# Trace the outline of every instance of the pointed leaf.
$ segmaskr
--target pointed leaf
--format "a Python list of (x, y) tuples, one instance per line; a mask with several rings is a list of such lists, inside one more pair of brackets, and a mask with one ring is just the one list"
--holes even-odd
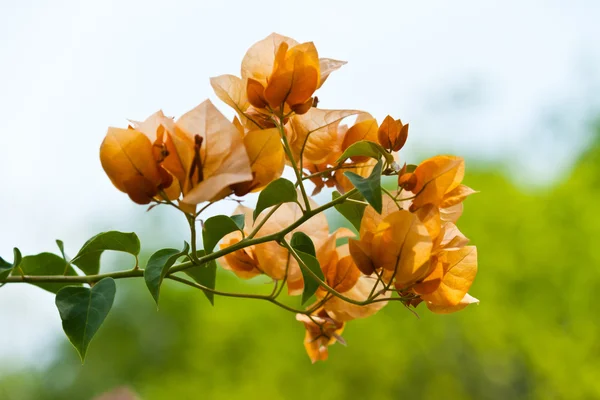
[(151, 256), (144, 271), (144, 278), (147, 286), (158, 307), (158, 305), (160, 290), (162, 283), (169, 269), (176, 261), (181, 256), (188, 254), (189, 250), (189, 244), (185, 241), (183, 250), (167, 248), (159, 250)]
[(381, 181), (382, 163), (380, 159), (369, 176), (370, 177), (364, 178), (359, 175), (349, 171), (344, 173), (344, 174), (351, 182), (358, 191), (363, 195), (365, 199), (378, 213), (382, 213), (382, 204)]
[(293, 183), (283, 178), (279, 178), (268, 185), (260, 194), (253, 215), (254, 221), (262, 211), (269, 207), (288, 202), (297, 202), (297, 193)]
[[(64, 259), (57, 255), (45, 252), (37, 255), (23, 257), (18, 268), (13, 269), (12, 275), (20, 275), (18, 274), (37, 276), (74, 276), (78, 275), (75, 271)], [(65, 286), (80, 286), (80, 284), (66, 283), (31, 283), (34, 285), (51, 292), (56, 293)]]
[[(210, 289), (214, 289), (216, 285), (216, 271), (217, 267), (216, 262), (213, 260), (204, 264), (183, 271), (189, 276), (196, 282)], [(214, 293), (206, 291), (204, 291), (205, 296), (214, 307)], [(204, 250), (198, 250), (197, 253), (197, 257), (201, 257), (206, 254)]]
[(292, 238), (290, 243), (293, 248), (297, 250), (308, 254), (316, 258), (316, 252), (315, 247), (312, 241), (308, 235), (303, 232), (298, 231), (293, 234)]
[(377, 143), (370, 141), (366, 140), (362, 140), (351, 145), (346, 149), (336, 162), (339, 163), (351, 157), (364, 156), (372, 158), (379, 160), (383, 155), (388, 163), (392, 163), (394, 159), (393, 155), (387, 152), (382, 146)]
[(223, 215), (218, 215), (208, 218), (204, 223), (202, 233), (203, 242), (206, 253), (212, 253), (218, 242), (226, 235), (235, 231), (241, 230), (237, 223), (230, 217)]
[(9, 275), (11, 271), (19, 266), (22, 260), (22, 256), (20, 250), (14, 247), (13, 254), (14, 252), (13, 263), (9, 263), (0, 257), (0, 280), (6, 279)]
[(98, 274), (100, 267), (100, 258), (104, 250), (111, 250), (129, 253), (135, 256), (137, 261), (137, 256), (140, 251), (140, 243), (136, 233), (126, 233), (115, 231), (109, 231), (97, 235), (88, 240), (83, 246), (75, 257), (70, 262), (77, 266), (87, 275), (93, 275)]
[(243, 214), (235, 214), (237, 215), (232, 215), (231, 218), (235, 223), (238, 227), (240, 231), (244, 231), (243, 230), (245, 226), (245, 215)]
[(57, 238), (56, 243), (57, 245), (63, 258), (67, 263), (69, 262), (66, 255), (64, 248), (64, 244), (62, 240), (58, 240)]
[(302, 261), (301, 266), (301, 270), (304, 281), (304, 290), (302, 294), (302, 304), (306, 303), (316, 292), (320, 285), (320, 284), (310, 273), (306, 271), (306, 268), (310, 269), (313, 273), (317, 275), (322, 281), (325, 281), (325, 278), (318, 261), (315, 257), (310, 254), (302, 252), (303, 251), (296, 250), (297, 255)]
[[(366, 205), (363, 205), (351, 202), (346, 202), (338, 204), (334, 206), (337, 211), (342, 215), (358, 230), (360, 230), (360, 226)], [(359, 200), (365, 200), (360, 193), (356, 193), (356, 194), (349, 197), (350, 199)], [(332, 200), (335, 200), (341, 196), (340, 192), (334, 191), (332, 194)]]
[(116, 286), (115, 281), (111, 278), (104, 278), (97, 283), (91, 288), (70, 286), (62, 288), (57, 294), (55, 302), (60, 314), (62, 321), (63, 330), (71, 342), (78, 352), (83, 362), (89, 344), (108, 314), (113, 304), (116, 291)]

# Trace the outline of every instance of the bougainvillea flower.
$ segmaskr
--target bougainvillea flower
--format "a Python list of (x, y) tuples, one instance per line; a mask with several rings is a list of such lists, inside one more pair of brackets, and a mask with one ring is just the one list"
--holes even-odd
[(132, 200), (139, 204), (147, 204), (162, 191), (169, 191), (168, 197), (179, 197), (179, 188), (172, 175), (163, 167), (163, 163), (169, 154), (163, 144), (163, 137), (157, 137), (156, 130), (154, 133), (131, 128), (123, 129), (110, 127), (100, 149), (100, 157), (102, 166), (113, 184), (121, 191), (127, 193)]
[(419, 209), (427, 204), (432, 204), (438, 207), (448, 207), (459, 203), (467, 196), (474, 192), (461, 184), (464, 177), (464, 161), (461, 157), (451, 156), (436, 156), (424, 161), (418, 165), (414, 172), (416, 179), (416, 185), (410, 190), (417, 195), (411, 206), (412, 211)]
[[(263, 97), (259, 101), (262, 106), (253, 103), (250, 88), (252, 82), (261, 87), (261, 83), (251, 78), (248, 81), (248, 98), (252, 105), (258, 108), (264, 108), (268, 104), (273, 109), (283, 108), (284, 103), (298, 114), (308, 111), (302, 106), (308, 102), (310, 108), (313, 102), (312, 97), (320, 83), (320, 68), (317, 50), (312, 42), (301, 44), (291, 47), (285, 42), (280, 44), (276, 52), (273, 70), (267, 79), (267, 83), (263, 90)], [(264, 98), (266, 104), (261, 102)]]
[(410, 211), (415, 212), (428, 228), (432, 237), (439, 235), (441, 223), (445, 221), (456, 222), (462, 211), (462, 201), (474, 191), (461, 183), (464, 176), (464, 161), (461, 157), (447, 156), (437, 156), (424, 161), (415, 169), (414, 173), (406, 173), (399, 176), (398, 182), (399, 186), (416, 194), (410, 207)]
[(207, 100), (178, 119), (167, 131), (170, 139), (167, 143), (167, 149), (176, 156), (178, 163), (173, 163), (171, 172), (180, 179), (183, 196), (182, 202), (193, 205), (208, 201), (213, 201), (223, 198), (231, 193), (231, 185), (242, 182), (251, 181), (253, 178), (249, 159), (239, 130)]
[(303, 314), (297, 314), (296, 319), (304, 324), (306, 331), (304, 342), (305, 349), (312, 362), (323, 361), (327, 360), (328, 356), (328, 347), (339, 341), (343, 344), (346, 344), (341, 337), (345, 324), (332, 318), (322, 307), (309, 317)]
[(408, 130), (409, 124), (402, 124), (401, 119), (395, 120), (390, 116), (388, 114), (384, 120), (378, 130), (378, 139), (380, 144), (386, 149), (393, 151), (399, 151), (404, 145), (408, 136)]
[(318, 58), (317, 52), (312, 43), (300, 44), (293, 39), (274, 33), (250, 47), (243, 58), (241, 68), (241, 78), (231, 75), (223, 75), (211, 79), (211, 85), (220, 99), (236, 110), (244, 126), (250, 125), (251, 129), (267, 128), (261, 115), (269, 113), (261, 110), (268, 106), (276, 110), (285, 102), (285, 114), (292, 110), (300, 114), (308, 111), (313, 103), (311, 95), (319, 88), (332, 72), (343, 66), (347, 62), (325, 58)]

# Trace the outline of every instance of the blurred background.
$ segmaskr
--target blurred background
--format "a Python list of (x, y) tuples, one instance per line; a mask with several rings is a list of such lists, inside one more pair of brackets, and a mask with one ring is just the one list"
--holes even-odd
[[(332, 346), (329, 361), (312, 366), (303, 348), (304, 328), (292, 315), (272, 305), (218, 297), (213, 309), (201, 293), (165, 283), (159, 313), (141, 280), (119, 281), (115, 306), (95, 338), (83, 366), (63, 333), (52, 294), (32, 286), (17, 284), (0, 287), (0, 399), (87, 399), (124, 385), (144, 399), (398, 398), (429, 399), (600, 399), (600, 317), (597, 298), (600, 291), (600, 46), (600, 3), (594, 0), (381, 2), (375, 1), (286, 2), (118, 1), (0, 1), (0, 112), (2, 116), (0, 171), (0, 256), (12, 260), (12, 246), (18, 246), (25, 255), (57, 250), (53, 240), (62, 239), (71, 257), (90, 236), (105, 230), (137, 231), (146, 257), (160, 247), (179, 246), (187, 237), (185, 220), (169, 209), (157, 208), (148, 213), (112, 187), (99, 164), (98, 149), (108, 126), (126, 126), (128, 119), (140, 120), (161, 108), (169, 115), (179, 116), (209, 97), (228, 115), (233, 115), (213, 94), (207, 78), (225, 73), (237, 74), (246, 48), (274, 31), (302, 41), (314, 41), (321, 56), (350, 61), (332, 76), (318, 93), (321, 108), (355, 108), (369, 111), (380, 120), (388, 114), (411, 124), (408, 144), (400, 156), (413, 163), (438, 153), (453, 153), (467, 158), (466, 184), (482, 192), (467, 199), (459, 227), (479, 249), (479, 273), (470, 292), (482, 302), (454, 315), (434, 315), (419, 307), (420, 319), (393, 303), (372, 318), (350, 322), (344, 334), (348, 347)], [(265, 281), (242, 282), (221, 270), (217, 286), (227, 289), (255, 288)], [(130, 266), (131, 259), (110, 254), (103, 258), (104, 271)], [(236, 204), (225, 201), (211, 213), (230, 213)], [(331, 212), (332, 228), (346, 223)], [(326, 202), (329, 192), (316, 199)]]

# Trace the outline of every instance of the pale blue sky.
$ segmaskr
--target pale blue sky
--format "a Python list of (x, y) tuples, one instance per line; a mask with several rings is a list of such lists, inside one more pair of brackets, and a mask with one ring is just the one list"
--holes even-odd
[[(108, 125), (125, 126), (128, 118), (139, 120), (161, 108), (168, 114), (178, 116), (207, 98), (215, 99), (207, 78), (224, 73), (238, 74), (241, 59), (248, 46), (274, 31), (302, 41), (314, 41), (321, 55), (350, 62), (331, 77), (319, 94), (322, 108), (361, 108), (382, 119), (388, 113), (411, 124), (409, 145), (405, 157), (414, 162), (416, 153), (452, 152), (472, 159), (510, 161), (507, 171), (523, 182), (546, 182), (560, 176), (585, 144), (585, 134), (589, 118), (600, 106), (600, 48), (596, 40), (600, 35), (600, 3), (594, 0), (500, 1), (305, 1), (301, 2), (243, 1), (0, 1), (0, 109), (2, 114), (0, 176), (4, 194), (0, 199), (0, 255), (10, 259), (13, 245), (28, 254), (54, 250), (54, 239), (62, 238), (71, 256), (88, 237), (101, 230), (138, 230), (143, 240), (153, 235), (138, 224), (140, 218), (153, 219), (112, 186), (100, 167), (98, 148)], [(63, 337), (52, 295), (32, 287), (13, 285), (0, 289), (0, 327), (11, 326), (13, 340), (0, 345), (1, 359), (35, 354), (40, 346)], [(176, 221), (174, 232), (183, 232), (183, 221)]]

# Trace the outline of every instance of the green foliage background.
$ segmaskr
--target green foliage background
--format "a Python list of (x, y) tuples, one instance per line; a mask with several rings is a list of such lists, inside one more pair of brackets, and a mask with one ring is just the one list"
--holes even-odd
[[(344, 333), (348, 348), (337, 344), (331, 348), (329, 362), (311, 365), (302, 345), (304, 329), (294, 316), (271, 305), (247, 300), (217, 298), (213, 309), (201, 293), (165, 283), (159, 313), (142, 280), (119, 281), (116, 305), (91, 345), (83, 367), (66, 337), (49, 367), (13, 372), (4, 364), (0, 369), (6, 373), (0, 378), (0, 399), (86, 399), (120, 385), (128, 385), (144, 399), (272, 399), (341, 398), (486, 399), (600, 399), (600, 315), (597, 307), (600, 290), (600, 144), (597, 140), (570, 174), (553, 188), (535, 192), (518, 187), (493, 168), (468, 163), (466, 184), (482, 192), (467, 199), (465, 212), (458, 225), (479, 249), (479, 273), (471, 291), (482, 302), (454, 315), (438, 316), (419, 308), (420, 320), (397, 304), (391, 304), (373, 318), (351, 322)], [(231, 288), (246, 287), (223, 270), (217, 284)], [(4, 330), (4, 343), (11, 341)]]

